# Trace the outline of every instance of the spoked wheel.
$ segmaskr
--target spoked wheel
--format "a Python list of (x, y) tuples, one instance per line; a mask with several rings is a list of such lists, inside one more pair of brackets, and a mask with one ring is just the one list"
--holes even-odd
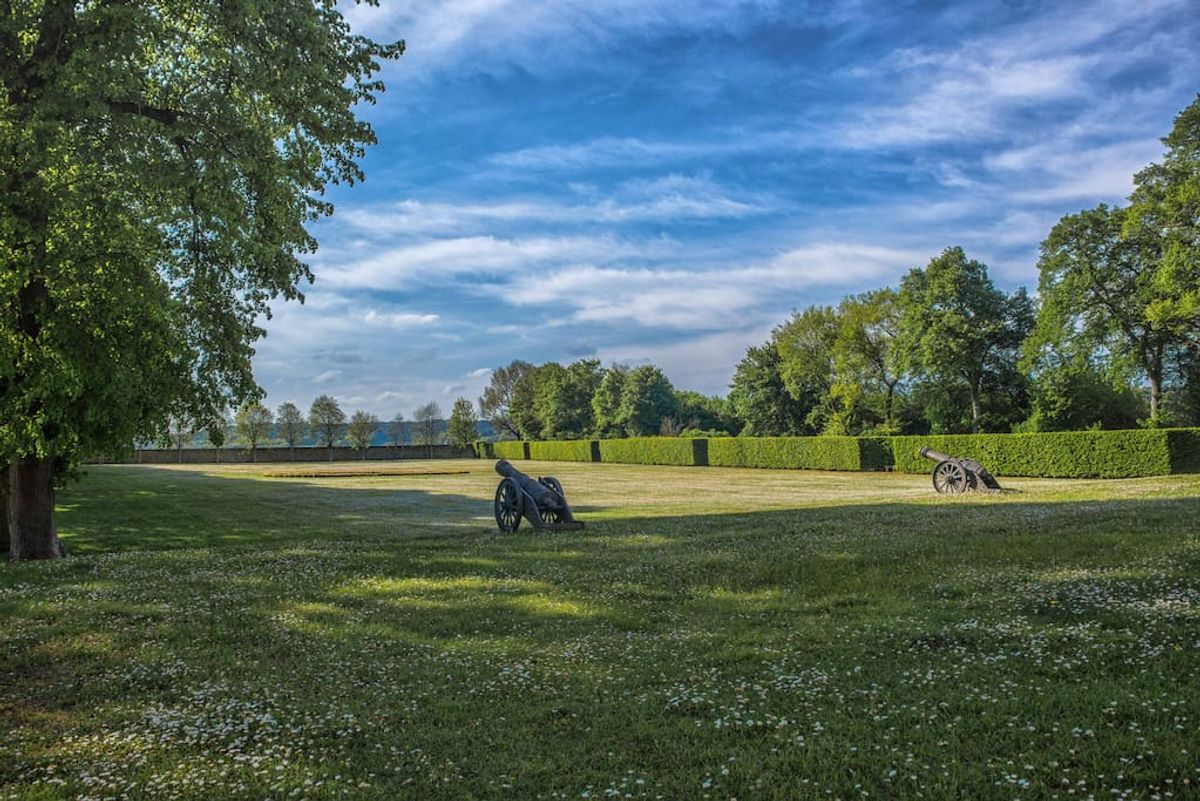
[[(548, 509), (546, 510), (539, 510), (545, 522), (555, 524), (565, 522), (565, 515), (561, 509)], [(553, 490), (565, 502), (565, 495), (561, 484), (556, 478), (547, 476), (538, 478), (539, 483)]]
[(523, 499), (521, 491), (514, 480), (507, 477), (501, 480), (496, 492), (494, 507), (495, 518), (501, 533), (515, 533), (521, 524), (523, 508)]
[(943, 461), (936, 466), (933, 472), (933, 485), (936, 491), (941, 494), (957, 494), (965, 492), (968, 487), (968, 479), (967, 474), (963, 467), (953, 462)]

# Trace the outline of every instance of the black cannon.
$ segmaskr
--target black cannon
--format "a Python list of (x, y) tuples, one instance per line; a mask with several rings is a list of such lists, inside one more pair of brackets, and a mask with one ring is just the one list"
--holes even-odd
[(502, 459), (495, 464), (495, 469), (502, 477), (496, 492), (494, 506), (495, 519), (502, 533), (514, 533), (519, 527), (523, 516), (538, 530), (581, 530), (584, 523), (575, 520), (560, 482), (554, 477), (540, 477), (535, 480), (518, 470), (506, 460)]
[(932, 475), (933, 486), (938, 493), (947, 494), (958, 494), (969, 490), (998, 491), (1002, 489), (998, 482), (980, 463), (971, 459), (962, 459), (937, 452), (923, 446), (919, 452), (922, 457), (937, 462)]

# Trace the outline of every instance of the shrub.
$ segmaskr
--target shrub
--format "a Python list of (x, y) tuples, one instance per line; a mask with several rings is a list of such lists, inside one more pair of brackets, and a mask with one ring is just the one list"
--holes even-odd
[(918, 454), (923, 446), (957, 457), (975, 459), (995, 475), (1072, 478), (1116, 478), (1164, 475), (1172, 473), (1173, 461), (1168, 441), (1173, 435), (1177, 443), (1177, 464), (1195, 463), (1194, 447), (1197, 437), (1192, 431), (1170, 432), (1166, 430), (1118, 430), (1011, 434), (937, 435), (891, 438), (896, 470), (913, 473), (932, 471), (933, 463)]
[(615, 440), (600, 440), (600, 448), (601, 462), (612, 463), (647, 464), (693, 466), (696, 462), (696, 449), (693, 444), (702, 440), (667, 437), (641, 437)]

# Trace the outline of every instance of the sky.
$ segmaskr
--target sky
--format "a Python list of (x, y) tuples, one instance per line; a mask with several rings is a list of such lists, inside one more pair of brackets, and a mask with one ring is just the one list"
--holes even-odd
[(593, 357), (611, 363), (660, 365), (677, 388), (724, 395), (738, 360), (795, 309), (892, 284), (951, 245), (986, 263), (999, 288), (1036, 287), (1038, 245), (1061, 216), (1102, 203), (1124, 203), (1137, 170), (1160, 157), (1174, 117), (1200, 93), (1200, 0), (1113, 2), (679, 2), (672, 0), (382, 0), (378, 7), (348, 5), (345, 12), (355, 30), (381, 40), (405, 39), (408, 52), (381, 72), (388, 91), (361, 111), (380, 139), (364, 158), (365, 182), (331, 192), (337, 212), (311, 228), (319, 243), (304, 304), (277, 302), (253, 364), (271, 406), (290, 399), (305, 409), (317, 394), (333, 394), (348, 413), (361, 408), (388, 420), (433, 400), (447, 414), (456, 397), (478, 398), (492, 369), (516, 359), (537, 363)]

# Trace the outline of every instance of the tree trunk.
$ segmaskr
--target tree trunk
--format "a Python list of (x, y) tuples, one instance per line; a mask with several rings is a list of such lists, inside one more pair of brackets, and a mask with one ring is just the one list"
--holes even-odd
[(16, 460), (9, 466), (9, 523), (11, 542), (11, 559), (16, 560), (27, 560), (60, 558), (65, 555), (58, 538), (54, 514), (53, 459), (29, 457)]
[(1161, 366), (1160, 368), (1148, 370), (1148, 378), (1150, 390), (1149, 405), (1150, 403), (1150, 417), (1157, 425), (1161, 400), (1161, 385), (1162, 381), (1161, 370)]
[(979, 408), (978, 389), (975, 383), (970, 383), (969, 389), (971, 408), (971, 425), (973, 433), (979, 433)]
[(893, 426), (893, 413), (894, 391), (895, 384), (887, 384), (885, 399), (885, 424), (890, 430)]
[(0, 467), (0, 553), (8, 553), (10, 549), (9, 518), (9, 498), (8, 485), (9, 467), (7, 462)]

